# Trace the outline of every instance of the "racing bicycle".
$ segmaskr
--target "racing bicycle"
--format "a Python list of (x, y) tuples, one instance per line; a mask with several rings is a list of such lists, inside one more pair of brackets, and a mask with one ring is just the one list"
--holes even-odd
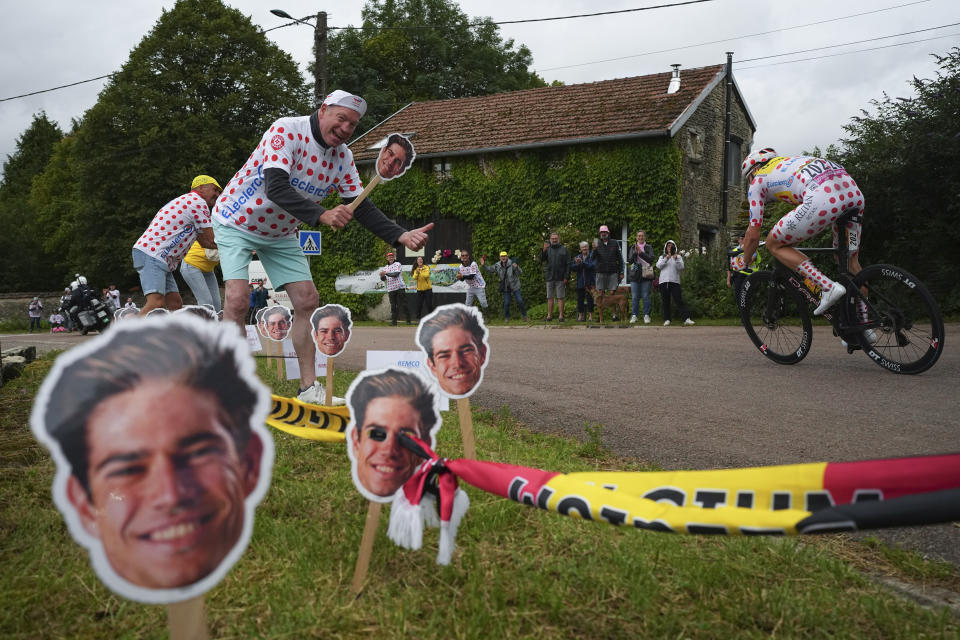
[[(849, 237), (846, 227), (847, 221), (860, 222), (859, 214), (848, 213), (838, 218), (838, 246), (818, 248), (801, 247), (801, 251), (809, 255), (834, 254), (841, 271), (835, 280), (846, 287), (846, 295), (823, 314), (833, 327), (833, 333), (843, 341), (849, 354), (861, 349), (878, 365), (892, 372), (903, 374), (919, 374), (933, 366), (942, 353), (944, 345), (944, 324), (937, 304), (925, 285), (908, 271), (890, 264), (878, 264), (865, 267), (857, 276), (849, 273)], [(820, 290), (819, 286), (773, 259), (773, 269), (754, 272), (745, 281), (738, 299), (742, 322), (750, 339), (766, 357), (780, 364), (797, 364), (810, 352), (813, 336), (812, 311), (819, 304)]]

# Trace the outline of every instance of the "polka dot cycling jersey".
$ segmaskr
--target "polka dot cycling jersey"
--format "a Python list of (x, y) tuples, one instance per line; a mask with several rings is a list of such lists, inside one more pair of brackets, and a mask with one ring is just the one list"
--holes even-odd
[(353, 161), (352, 152), (344, 145), (326, 149), (313, 139), (309, 116), (280, 118), (265, 132), (260, 142), (246, 162), (225, 187), (214, 208), (213, 215), (217, 221), (258, 237), (278, 238), (293, 235), (301, 222), (267, 198), (263, 170), (278, 167), (289, 174), (291, 186), (307, 198), (318, 204), (335, 191), (346, 197), (358, 196), (362, 190), (362, 183)]
[(162, 207), (143, 234), (134, 245), (135, 249), (166, 263), (170, 272), (175, 270), (197, 236), (199, 229), (211, 227), (210, 212), (207, 202), (195, 192), (191, 191), (172, 200)]
[(784, 217), (773, 228), (775, 237), (787, 244), (794, 244), (811, 237), (829, 228), (838, 216), (850, 209), (863, 210), (864, 198), (853, 178), (840, 165), (824, 159), (803, 156), (774, 158), (755, 173), (748, 188), (747, 195), (750, 211), (750, 226), (762, 225), (765, 203), (781, 200), (798, 206)]

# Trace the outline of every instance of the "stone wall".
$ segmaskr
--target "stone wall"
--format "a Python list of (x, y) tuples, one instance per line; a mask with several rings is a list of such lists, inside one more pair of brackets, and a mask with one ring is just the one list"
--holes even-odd
[[(674, 137), (683, 154), (683, 179), (680, 212), (681, 237), (677, 239), (683, 248), (693, 248), (700, 245), (700, 229), (718, 230), (717, 241), (724, 247), (728, 241), (726, 231), (737, 226), (738, 207), (743, 197), (741, 184), (731, 183), (728, 196), (728, 216), (726, 228), (721, 223), (721, 196), (723, 169), (726, 82), (724, 78), (710, 93)], [(736, 90), (731, 93), (735, 103), (731, 113), (731, 136), (742, 140), (740, 157), (734, 171), (739, 181), (739, 165), (752, 143), (753, 132)]]

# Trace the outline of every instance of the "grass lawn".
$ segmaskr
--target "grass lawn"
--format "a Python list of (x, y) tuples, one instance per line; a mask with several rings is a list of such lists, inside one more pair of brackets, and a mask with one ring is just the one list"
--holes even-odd
[[(467, 488), (472, 504), (461, 526), (451, 566), (436, 566), (437, 531), (426, 532), (424, 549), (413, 553), (396, 547), (385, 537), (388, 507), (383, 512), (364, 594), (354, 599), (349, 590), (368, 504), (353, 488), (345, 445), (316, 443), (275, 431), (276, 457), (272, 485), (258, 511), (251, 546), (229, 575), (205, 597), (211, 637), (222, 638), (668, 638), (893, 638), (960, 637), (960, 620), (946, 610), (926, 610), (865, 578), (862, 568), (919, 585), (960, 589), (960, 573), (951, 565), (927, 562), (912, 554), (895, 552), (878, 543), (856, 543), (843, 536), (795, 538), (733, 538), (661, 534), (562, 517)], [(129, 602), (112, 595), (94, 576), (85, 552), (72, 540), (49, 495), (54, 468), (47, 452), (34, 441), (27, 423), (32, 398), (51, 362), (42, 359), (0, 390), (0, 603), (0, 638), (166, 638), (166, 608)], [(597, 429), (582, 442), (537, 434), (503, 413), (474, 413), (478, 455), (484, 459), (562, 471), (609, 469), (642, 471), (651, 467), (609, 454), (598, 445)], [(452, 458), (462, 454), (455, 404), (439, 434), (438, 452)], [(344, 395), (352, 375), (337, 373), (336, 394)], [(279, 394), (292, 394), (294, 382), (274, 384)], [(271, 381), (271, 373), (261, 360), (261, 376)]]

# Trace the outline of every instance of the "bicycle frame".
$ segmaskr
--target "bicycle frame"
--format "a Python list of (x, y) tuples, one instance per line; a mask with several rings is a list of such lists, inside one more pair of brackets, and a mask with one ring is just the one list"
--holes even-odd
[[(876, 322), (860, 322), (853, 312), (860, 301), (869, 307), (869, 303), (854, 283), (853, 276), (849, 271), (849, 233), (846, 227), (847, 221), (860, 222), (860, 216), (848, 213), (839, 217), (836, 222), (838, 229), (838, 247), (793, 247), (808, 256), (831, 254), (835, 256), (839, 271), (835, 280), (846, 288), (847, 293), (843, 301), (822, 314), (832, 325), (834, 335), (843, 338), (847, 343), (849, 352), (859, 348), (859, 332), (879, 326)], [(820, 294), (819, 287), (793, 270), (788, 268), (771, 255), (777, 280), (786, 282), (800, 293), (807, 302), (811, 310), (820, 304)], [(872, 313), (867, 317), (875, 317)]]

